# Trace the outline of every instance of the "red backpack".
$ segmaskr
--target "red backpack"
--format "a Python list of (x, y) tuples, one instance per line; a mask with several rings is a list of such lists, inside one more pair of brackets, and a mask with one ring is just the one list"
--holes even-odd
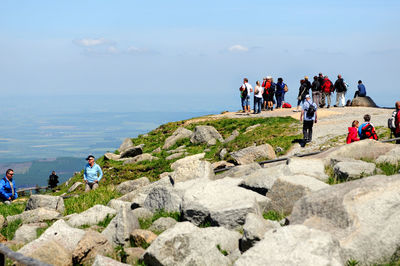
[(361, 135), (360, 139), (371, 139), (378, 140), (378, 137), (373, 126), (369, 123), (368, 123), (362, 127), (361, 131)]

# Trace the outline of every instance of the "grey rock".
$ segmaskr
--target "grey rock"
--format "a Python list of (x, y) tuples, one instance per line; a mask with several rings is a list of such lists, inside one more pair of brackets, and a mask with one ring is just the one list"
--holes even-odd
[(153, 213), (149, 210), (145, 208), (137, 208), (133, 210), (132, 209), (132, 213), (139, 219), (151, 219), (153, 217)]
[(348, 162), (340, 162), (335, 165), (333, 169), (334, 169), (334, 173), (337, 178), (341, 180), (351, 180), (356, 179), (367, 176), (370, 176), (374, 174), (376, 170), (376, 168), (375, 164), (362, 161), (350, 161)]
[(149, 228), (149, 230), (157, 232), (162, 232), (174, 226), (177, 222), (176, 220), (170, 217), (162, 217), (153, 222), (153, 223)]
[(72, 254), (72, 260), (74, 265), (90, 265), (94, 260), (97, 255), (105, 255), (113, 253), (113, 247), (109, 242), (106, 237), (96, 231), (88, 230), (79, 242)]
[(64, 203), (63, 198), (59, 196), (41, 195), (31, 195), (29, 199), (26, 206), (25, 210), (27, 211), (35, 209), (44, 207), (48, 209), (50, 209), (63, 213), (65, 208), (64, 207)]
[(31, 242), (37, 238), (37, 229), (47, 227), (47, 224), (45, 223), (34, 223), (32, 224), (24, 224), (20, 227), (19, 227), (15, 233), (13, 240), (25, 243)]
[(157, 235), (151, 231), (150, 230), (138, 229), (134, 229), (130, 234), (130, 242), (131, 242), (133, 246), (139, 247), (144, 245), (148, 245), (152, 243), (157, 237)]
[(130, 264), (128, 264), (122, 263), (118, 261), (111, 259), (111, 258), (100, 255), (98, 255), (95, 257), (94, 264), (93, 262), (92, 266), (125, 266)]
[(135, 229), (139, 229), (140, 227), (138, 219), (130, 209), (121, 208), (118, 212), (116, 216), (111, 220), (110, 224), (106, 227), (102, 233), (113, 245), (125, 245), (129, 243), (130, 232), (131, 232)]
[(188, 222), (184, 222), (177, 224), (160, 235), (147, 249), (143, 257), (146, 264), (153, 265), (231, 265), (232, 262), (218, 250), (217, 245), (222, 249), (230, 253), (234, 252), (238, 247), (238, 239), (241, 237), (239, 233), (222, 228), (207, 228), (201, 229)]
[(183, 127), (179, 127), (171, 136), (166, 139), (164, 144), (163, 149), (168, 149), (175, 145), (177, 141), (182, 139), (189, 138), (192, 136), (193, 132)]
[(121, 159), (126, 158), (134, 157), (143, 153), (143, 150), (144, 144), (140, 144), (140, 145), (132, 147), (122, 152), (120, 157)]
[(164, 210), (168, 212), (179, 212), (182, 201), (181, 197), (171, 188), (167, 187), (154, 187), (150, 192), (146, 198), (143, 206), (147, 209), (154, 212), (160, 210)]
[(175, 170), (170, 175), (174, 182), (178, 182), (187, 181), (187, 180), (201, 178), (212, 179), (214, 176), (213, 168), (209, 162), (200, 160), (206, 154), (203, 153), (183, 158), (171, 164), (171, 169)]
[(248, 213), (262, 213), (263, 209), (268, 205), (270, 200), (266, 197), (252, 191), (238, 187), (240, 179), (227, 178), (206, 182), (199, 182), (194, 186), (192, 186), (185, 190), (183, 194), (182, 210), (183, 218), (197, 225), (209, 222), (213, 225), (223, 226), (227, 228), (236, 228), (244, 224), (245, 218)]
[(364, 97), (357, 97), (352, 100), (351, 105), (351, 106), (356, 107), (378, 107), (374, 101), (368, 96)]
[(142, 154), (140, 154), (133, 157), (134, 158), (129, 158), (125, 160), (124, 159), (123, 165), (132, 164), (133, 164), (144, 161), (152, 161), (157, 160), (160, 158), (150, 155), (152, 154), (146, 153)]
[(223, 160), (228, 153), (227, 149), (225, 148), (223, 148), (219, 154), (220, 159)]
[(190, 139), (191, 142), (195, 144), (201, 144), (203, 143), (209, 145), (215, 145), (218, 141), (222, 142), (224, 141), (221, 135), (220, 134), (214, 127), (210, 126), (196, 126), (193, 133), (192, 137)]
[[(258, 169), (251, 173), (245, 176), (241, 182), (240, 182), (239, 186), (252, 190), (265, 196), (267, 192), (270, 191), (277, 178), (283, 176), (287, 174), (286, 165), (278, 165), (273, 167), (267, 168), (262, 168)], [(246, 164), (242, 167), (247, 166)]]
[(74, 227), (79, 227), (85, 225), (95, 225), (102, 221), (108, 216), (113, 216), (118, 212), (114, 209), (103, 205), (96, 205), (81, 213), (74, 215), (66, 222), (70, 225)]
[(55, 220), (61, 218), (62, 216), (60, 213), (54, 210), (45, 208), (39, 208), (31, 210), (22, 212), (23, 213), (11, 216), (7, 216), (7, 223), (13, 222), (14, 221), (18, 219), (21, 219), (23, 223), (37, 223), (47, 221)]
[(267, 208), (270, 210), (274, 210), (280, 213), (287, 215), (291, 213), (294, 204), (298, 200), (304, 196), (311, 192), (320, 190), (324, 188), (329, 187), (329, 185), (312, 177), (307, 176), (303, 175), (296, 175), (292, 176), (283, 176), (278, 178), (274, 183), (271, 189), (267, 194), (267, 197), (271, 199), (270, 206)]
[(121, 145), (120, 146), (118, 150), (120, 154), (121, 154), (126, 151), (134, 147), (132, 140), (129, 138), (125, 138)]
[(6, 227), (6, 220), (3, 215), (0, 215), (0, 229), (2, 229), (5, 225)]
[(156, 148), (156, 149), (151, 152), (153, 153), (160, 153), (162, 151), (161, 147), (160, 147)]
[(165, 151), (169, 154), (177, 153), (181, 152), (185, 152), (186, 151), (185, 147), (187, 146), (183, 145), (173, 150)]
[(126, 194), (139, 188), (147, 185), (151, 183), (147, 177), (142, 177), (137, 179), (123, 182), (116, 187), (116, 191), (122, 194)]
[(211, 166), (214, 170), (226, 168), (229, 168), (234, 167), (234, 164), (224, 161), (220, 161), (213, 163)]
[(263, 168), (257, 163), (253, 163), (249, 164), (236, 166), (228, 170), (223, 172), (216, 175), (215, 175), (213, 179), (221, 179), (226, 177), (239, 178), (243, 178), (248, 175), (249, 175), (258, 170)]
[(47, 263), (46, 265), (68, 266), (72, 265), (71, 255), (71, 251), (67, 250), (62, 244), (54, 240), (50, 240), (37, 243), (35, 249), (25, 250), (22, 254), (28, 257), (34, 258), (38, 260), (43, 263)]
[(311, 229), (301, 225), (283, 227), (266, 232), (263, 239), (250, 249), (243, 254), (234, 264), (235, 266), (254, 265), (269, 265), (273, 266), (282, 265), (302, 265), (306, 266), (313, 265), (345, 265), (338, 241), (332, 237), (329, 233), (323, 232), (315, 229)]
[(357, 260), (363, 265), (370, 265), (386, 261), (390, 261), (391, 256), (397, 252), (397, 245), (400, 241), (400, 225), (398, 222), (400, 218), (400, 205), (398, 204), (400, 192), (400, 175), (394, 175), (392, 176), (374, 176), (356, 180), (332, 186), (309, 194), (295, 203), (292, 214), (289, 218), (291, 224), (303, 224), (309, 227), (329, 232), (338, 239), (345, 255), (345, 260), (352, 259)]
[(135, 247), (131, 248), (126, 248), (124, 249), (128, 257), (127, 258), (127, 263), (132, 265), (136, 265), (138, 260), (142, 257), (145, 252), (145, 251), (143, 248), (139, 247)]
[(234, 130), (229, 137), (225, 139), (224, 143), (228, 143), (232, 141), (238, 137), (240, 133), (239, 132), (238, 130)]
[(78, 187), (83, 185), (83, 183), (78, 181), (79, 182), (75, 182), (68, 190), (67, 193), (70, 193), (76, 190)]
[(287, 172), (285, 169), (285, 173), (289, 173), (292, 175), (305, 175), (314, 177), (324, 182), (328, 181), (328, 176), (325, 172), (325, 166), (323, 160), (319, 159), (310, 159), (296, 158), (292, 158), (288, 161), (287, 168)]
[(378, 157), (376, 161), (376, 163), (388, 163), (394, 165), (398, 165), (400, 161), (400, 147), (395, 147), (395, 148), (391, 150), (385, 154)]
[(240, 242), (240, 251), (244, 252), (253, 247), (256, 243), (264, 238), (264, 234), (268, 231), (272, 229), (276, 229), (281, 227), (279, 223), (277, 222), (264, 219), (261, 215), (258, 215), (253, 213), (249, 213), (246, 217), (245, 223), (243, 227), (243, 236)]
[(128, 210), (131, 206), (131, 203), (129, 202), (116, 199), (111, 199), (107, 205), (108, 207), (112, 208), (117, 211), (122, 208), (128, 208)]
[(247, 127), (245, 131), (245, 133), (247, 133), (261, 126), (261, 124), (255, 124), (255, 125)]
[(170, 155), (165, 158), (167, 160), (173, 160), (181, 157), (184, 156), (184, 152), (180, 152), (178, 153), (177, 153)]
[(120, 155), (118, 155), (114, 153), (105, 153), (104, 156), (105, 159), (108, 160), (118, 161), (120, 159)]
[(274, 150), (272, 146), (268, 144), (263, 144), (263, 145), (248, 147), (235, 152), (231, 152), (231, 156), (237, 163), (242, 165), (252, 163), (259, 159), (275, 159), (276, 155)]

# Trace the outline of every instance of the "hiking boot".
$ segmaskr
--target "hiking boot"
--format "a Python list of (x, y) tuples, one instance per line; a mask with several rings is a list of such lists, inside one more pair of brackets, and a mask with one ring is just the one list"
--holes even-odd
[(336, 105), (334, 105), (334, 107), (339, 107)]
[(330, 108), (330, 105), (328, 105), (327, 108)]

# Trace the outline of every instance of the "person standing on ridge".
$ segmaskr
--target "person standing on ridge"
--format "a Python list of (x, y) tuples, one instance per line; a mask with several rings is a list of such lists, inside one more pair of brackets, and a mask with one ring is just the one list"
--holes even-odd
[(261, 86), (259, 81), (256, 81), (256, 85), (254, 89), (254, 114), (262, 113), (261, 112), (262, 102), (262, 98), (263, 88)]
[[(394, 134), (395, 138), (399, 138), (400, 136), (400, 101), (397, 101), (395, 105), (396, 109), (395, 122), (395, 127)], [(396, 140), (396, 144), (400, 144), (400, 140)]]
[(5, 204), (10, 205), (12, 201), (18, 198), (17, 190), (14, 179), (13, 180), (14, 173), (13, 169), (8, 169), (6, 172), (5, 176), (0, 181), (0, 200)]
[[(328, 76), (325, 76), (323, 82), (321, 86), (322, 92), (322, 99), (323, 105), (324, 107), (327, 100), (327, 104), (328, 102), (327, 108), (329, 108), (331, 103), (331, 94), (333, 90), (333, 85), (331, 81), (329, 80)], [(325, 99), (326, 97), (326, 101)]]
[(364, 85), (360, 79), (358, 82), (358, 88), (357, 86), (358, 90), (355, 93), (354, 98), (359, 97), (366, 97), (366, 89)]
[(300, 85), (299, 89), (297, 105), (297, 109), (293, 111), (298, 112), (300, 111), (300, 104), (301, 106), (304, 102), (306, 97), (304, 96), (309, 95), (309, 91), (307, 82), (303, 79), (301, 80), (300, 81)]
[(243, 79), (243, 84), (240, 88), (241, 94), (241, 101), (243, 112), (251, 113), (250, 112), (250, 96), (251, 92), (253, 92), (252, 86), (248, 83), (248, 79), (246, 78)]
[(321, 102), (320, 84), (317, 76), (314, 76), (313, 81), (311, 86), (312, 94), (312, 99), (314, 103), (318, 106), (320, 106)]
[(325, 106), (325, 98), (323, 96), (323, 92), (322, 87), (324, 80), (323, 74), (321, 73), (319, 73), (318, 78), (319, 85), (319, 89), (318, 89), (320, 93), (320, 105), (319, 107), (321, 108)]
[(88, 162), (85, 167), (84, 172), (85, 192), (89, 192), (90, 190), (94, 190), (98, 188), (98, 184), (101, 179), (103, 175), (103, 173), (99, 165), (95, 163), (95, 159), (93, 155), (89, 155), (86, 159)]
[(345, 94), (347, 90), (347, 88), (341, 75), (339, 73), (338, 77), (339, 78), (335, 81), (334, 88), (336, 91), (336, 105), (335, 103), (334, 107), (339, 107), (339, 100), (341, 103), (343, 108), (345, 105)]
[(52, 171), (52, 173), (49, 177), (48, 184), (49, 188), (53, 189), (52, 190), (56, 187), (59, 182), (58, 180), (58, 176), (56, 175), (55, 171)]
[(269, 110), (273, 111), (274, 101), (274, 97), (276, 89), (276, 85), (273, 81), (273, 78), (271, 77), (269, 77), (270, 85), (268, 91), (268, 110)]
[(277, 108), (281, 108), (284, 101), (285, 88), (286, 84), (282, 82), (284, 81), (283, 80), (280, 76), (280, 78), (278, 78), (278, 82), (276, 84), (276, 91), (275, 95), (277, 104), (276, 107)]
[(306, 95), (303, 104), (300, 117), (300, 120), (303, 121), (303, 138), (305, 143), (311, 142), (312, 138), (312, 130), (314, 122), (317, 123), (317, 106), (316, 104), (312, 102), (310, 95)]
[(271, 85), (271, 83), (270, 76), (267, 76), (264, 80), (262, 86), (264, 89), (263, 97), (264, 101), (264, 105), (263, 103), (264, 110), (269, 110), (269, 102), (270, 100), (269, 93)]

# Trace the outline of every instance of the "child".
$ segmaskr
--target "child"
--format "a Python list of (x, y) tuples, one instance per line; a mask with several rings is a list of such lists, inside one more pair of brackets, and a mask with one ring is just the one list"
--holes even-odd
[(349, 131), (347, 138), (347, 144), (349, 144), (353, 142), (361, 140), (358, 137), (358, 131), (359, 121), (355, 120), (352, 123), (352, 127), (348, 127), (348, 131)]

